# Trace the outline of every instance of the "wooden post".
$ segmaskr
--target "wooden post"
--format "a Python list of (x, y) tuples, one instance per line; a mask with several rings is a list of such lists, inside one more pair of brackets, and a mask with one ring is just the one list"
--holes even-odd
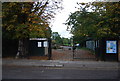
[(118, 61), (120, 61), (120, 40), (118, 40)]

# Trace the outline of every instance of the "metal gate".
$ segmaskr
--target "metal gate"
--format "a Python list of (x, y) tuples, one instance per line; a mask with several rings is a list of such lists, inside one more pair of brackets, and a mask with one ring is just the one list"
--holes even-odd
[(94, 53), (87, 49), (73, 49), (73, 59), (76, 60), (74, 59), (83, 60), (96, 60), (95, 55)]

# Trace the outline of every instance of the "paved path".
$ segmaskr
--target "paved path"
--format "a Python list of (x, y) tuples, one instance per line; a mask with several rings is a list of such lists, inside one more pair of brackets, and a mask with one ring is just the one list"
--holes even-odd
[[(97, 60), (95, 59), (95, 55), (93, 55), (90, 51), (86, 50), (81, 50), (79, 49), (75, 50), (74, 55), (74, 60), (73, 57), (73, 51), (71, 50), (66, 50), (62, 49), (64, 50), (60, 49), (58, 49), (54, 50), (53, 48), (52, 53), (52, 60), (58, 60), (71, 61), (81, 61), (86, 60), (93, 61)], [(76, 58), (77, 58), (77, 59), (76, 60)]]
[(72, 50), (66, 50), (58, 49), (54, 50), (53, 48), (52, 53), (52, 60), (58, 60), (71, 61), (73, 60), (73, 55)]

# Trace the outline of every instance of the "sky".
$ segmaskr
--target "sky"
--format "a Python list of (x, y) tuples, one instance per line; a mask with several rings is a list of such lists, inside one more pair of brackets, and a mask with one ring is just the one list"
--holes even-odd
[(61, 14), (60, 12), (56, 14), (54, 21), (52, 24), (52, 28), (51, 26), (53, 32), (58, 32), (59, 33), (61, 37), (69, 38), (73, 35), (69, 33), (71, 32), (70, 31), (66, 31), (67, 27), (64, 23), (65, 23), (69, 16), (71, 12), (73, 13), (74, 12), (78, 9), (74, 8), (77, 7), (77, 2), (81, 2), (80, 3), (83, 1), (86, 2), (90, 2), (94, 0), (63, 0), (63, 8), (65, 8), (61, 10)]

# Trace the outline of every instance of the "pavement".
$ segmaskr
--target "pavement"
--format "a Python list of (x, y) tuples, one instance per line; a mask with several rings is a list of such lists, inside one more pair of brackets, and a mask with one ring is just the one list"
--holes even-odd
[(25, 59), (2, 59), (2, 65), (7, 66), (29, 66), (44, 67), (50, 67), (65, 68), (74, 68), (89, 69), (118, 69), (119, 70), (120, 69), (119, 66), (119, 62), (112, 62), (98, 61), (68, 61), (54, 60), (39, 60)]

